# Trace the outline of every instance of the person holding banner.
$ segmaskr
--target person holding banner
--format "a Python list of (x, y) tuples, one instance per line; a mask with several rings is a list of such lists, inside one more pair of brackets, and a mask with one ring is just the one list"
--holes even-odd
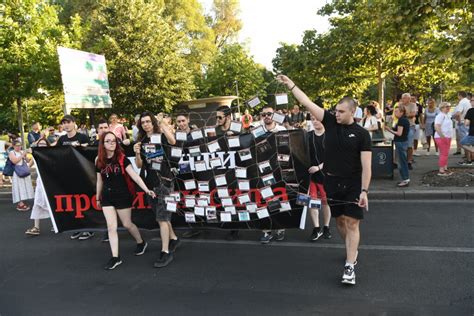
[[(63, 129), (66, 133), (58, 138), (58, 141), (53, 145), (58, 146), (78, 146), (85, 147), (89, 145), (90, 140), (85, 134), (78, 133), (77, 129), (76, 120), (74, 116), (70, 115), (65, 115), (61, 120), (61, 125)], [(74, 232), (70, 237), (71, 239), (86, 240), (91, 238), (94, 236), (94, 232)]]
[(310, 208), (309, 211), (314, 227), (309, 241), (316, 241), (322, 236), (326, 239), (330, 239), (332, 236), (330, 232), (329, 226), (331, 214), (330, 208), (327, 202), (327, 198), (323, 183), (324, 183), (324, 175), (323, 171), (324, 161), (324, 148), (325, 130), (323, 124), (312, 115), (310, 117), (314, 130), (307, 133), (311, 165), (311, 166), (308, 170), (310, 177), (310, 185), (309, 192), (312, 199), (321, 199), (321, 207), (323, 214), (323, 228), (320, 228), (319, 216), (319, 212), (318, 208)]
[[(273, 120), (274, 113), (274, 109), (270, 106), (266, 105), (262, 108), (262, 112), (260, 113), (261, 119), (261, 123), (266, 133), (276, 133), (280, 131), (285, 131), (286, 129), (285, 127), (279, 124)], [(278, 229), (274, 235), (272, 230), (262, 230), (263, 234), (259, 241), (263, 244), (267, 244), (274, 239), (278, 241), (283, 241), (285, 237), (285, 229)]]
[(312, 102), (303, 91), (298, 88), (292, 80), (283, 75), (278, 75), (276, 79), (288, 87), (298, 101), (307, 108), (316, 119), (322, 122), (325, 128), (325, 154), (323, 170), (325, 174), (325, 180), (324, 185), (332, 214), (336, 219), (337, 228), (346, 245), (346, 259), (341, 283), (354, 285), (356, 282), (354, 269), (356, 264), (360, 237), (359, 226), (364, 214), (364, 209), (368, 211), (368, 192), (371, 176), (371, 161), (372, 157), (370, 136), (367, 130), (355, 123), (354, 116), (357, 107), (357, 103), (353, 98), (347, 97), (342, 98), (338, 103), (335, 110), (336, 114), (332, 114)]
[(171, 223), (172, 212), (167, 209), (165, 199), (173, 190), (173, 176), (168, 165), (165, 165), (163, 158), (168, 145), (176, 145), (176, 140), (174, 134), (161, 115), (157, 118), (150, 112), (147, 111), (141, 114), (139, 124), (138, 142), (134, 145), (135, 161), (138, 168), (141, 168), (141, 176), (148, 187), (152, 187), (158, 198), (150, 201), (158, 223), (160, 227), (160, 234), (162, 242), (162, 248), (158, 260), (154, 263), (154, 267), (159, 268), (167, 266), (173, 259), (173, 254), (180, 242), (173, 229)]
[(117, 214), (124, 226), (134, 238), (137, 243), (135, 254), (136, 256), (143, 255), (147, 247), (147, 243), (143, 240), (137, 226), (131, 221), (131, 211), (133, 200), (133, 196), (130, 191), (130, 186), (133, 186), (132, 180), (138, 184), (152, 199), (156, 197), (155, 193), (147, 187), (141, 178), (134, 170), (130, 162), (123, 152), (117, 136), (112, 132), (105, 132), (100, 137), (98, 151), (98, 155), (95, 162), (97, 175), (97, 183), (96, 192), (97, 206), (102, 208), (106, 220), (112, 257), (104, 268), (107, 270), (112, 270), (122, 263), (119, 254), (119, 244), (117, 230)]

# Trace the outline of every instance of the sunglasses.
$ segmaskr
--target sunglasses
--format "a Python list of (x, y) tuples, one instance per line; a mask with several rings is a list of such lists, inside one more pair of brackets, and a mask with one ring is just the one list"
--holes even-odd
[(261, 115), (263, 117), (269, 116), (270, 118), (273, 114), (273, 112), (262, 112)]
[(217, 119), (220, 120), (224, 119), (224, 116), (216, 116)]

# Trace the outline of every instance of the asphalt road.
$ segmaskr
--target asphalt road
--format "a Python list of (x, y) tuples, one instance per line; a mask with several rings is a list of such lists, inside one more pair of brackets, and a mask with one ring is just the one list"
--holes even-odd
[(356, 267), (357, 285), (353, 287), (340, 285), (344, 256), (341, 241), (332, 222), (333, 239), (310, 243), (306, 241), (311, 229), (288, 231), (286, 241), (262, 245), (257, 242), (258, 232), (244, 232), (240, 241), (230, 242), (223, 240), (224, 232), (206, 232), (195, 240), (184, 242), (178, 249), (173, 262), (167, 268), (155, 269), (152, 265), (158, 254), (160, 245), (157, 232), (145, 232), (144, 237), (151, 241), (147, 253), (141, 257), (133, 256), (134, 243), (127, 233), (121, 233), (121, 255), (124, 263), (114, 271), (104, 271), (102, 267), (110, 256), (108, 245), (100, 242), (101, 233), (86, 241), (71, 241), (67, 233), (56, 235), (49, 231), (50, 225), (43, 221), (41, 237), (27, 237), (23, 232), (32, 225), (28, 214), (17, 212), (8, 200), (0, 199), (0, 315), (158, 315), (340, 315), (473, 315), (473, 268), (474, 256), (473, 233), (474, 201), (384, 202), (373, 202), (362, 226), (362, 240), (359, 255), (359, 263)]

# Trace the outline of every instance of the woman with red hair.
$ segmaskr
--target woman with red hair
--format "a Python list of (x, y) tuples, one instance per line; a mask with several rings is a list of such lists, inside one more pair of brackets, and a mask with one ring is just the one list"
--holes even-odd
[(96, 159), (97, 184), (96, 193), (97, 205), (102, 208), (107, 224), (110, 245), (112, 253), (112, 257), (104, 268), (110, 271), (122, 263), (119, 254), (119, 246), (117, 230), (118, 223), (117, 218), (117, 214), (124, 228), (126, 228), (137, 242), (135, 255), (143, 255), (147, 247), (147, 243), (143, 240), (137, 227), (131, 220), (131, 211), (133, 200), (133, 196), (128, 187), (132, 185), (131, 179), (138, 184), (145, 192), (153, 198), (156, 198), (154, 191), (150, 190), (139, 176), (134, 170), (129, 160), (124, 154), (117, 137), (113, 132), (106, 132), (100, 136), (98, 151), (98, 155)]

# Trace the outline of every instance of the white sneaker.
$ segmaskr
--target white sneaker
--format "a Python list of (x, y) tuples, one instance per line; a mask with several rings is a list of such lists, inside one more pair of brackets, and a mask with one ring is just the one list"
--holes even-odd
[(419, 153), (415, 151), (413, 154), (413, 156), (415, 156), (419, 157), (421, 155)]
[(425, 154), (426, 156), (430, 156), (431, 154), (428, 150)]
[(356, 284), (355, 277), (355, 273), (354, 268), (348, 265), (347, 264), (344, 268), (344, 272), (342, 278), (342, 283), (345, 284), (355, 285)]

